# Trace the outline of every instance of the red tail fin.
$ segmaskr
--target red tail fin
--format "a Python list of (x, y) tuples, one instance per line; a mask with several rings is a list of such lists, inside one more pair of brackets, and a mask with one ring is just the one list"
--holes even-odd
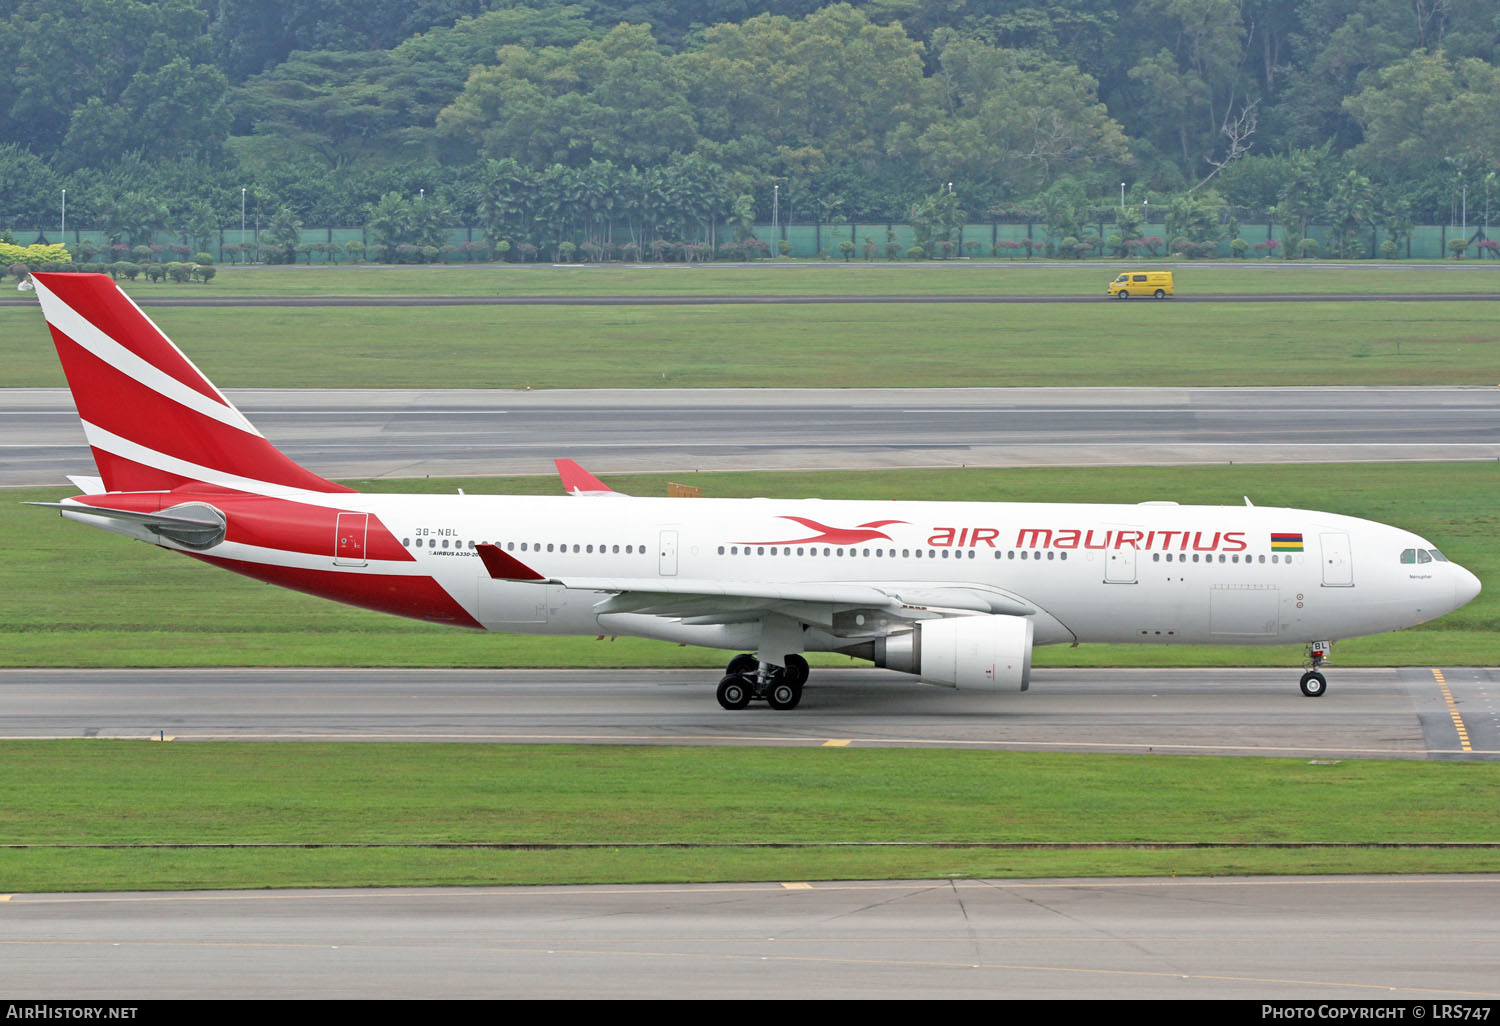
[(37, 273), (32, 277), (101, 477), (110, 491), (162, 490), (195, 483), (261, 493), (298, 489), (322, 492), (349, 491), (302, 468), (271, 445), (108, 276), (96, 274)]

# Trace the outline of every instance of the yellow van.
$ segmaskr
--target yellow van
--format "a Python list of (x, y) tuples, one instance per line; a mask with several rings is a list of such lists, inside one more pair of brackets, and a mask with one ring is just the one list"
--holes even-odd
[(1135, 296), (1139, 297), (1148, 295), (1161, 300), (1175, 294), (1173, 272), (1169, 271), (1134, 271), (1122, 273), (1108, 285), (1108, 295), (1123, 300)]

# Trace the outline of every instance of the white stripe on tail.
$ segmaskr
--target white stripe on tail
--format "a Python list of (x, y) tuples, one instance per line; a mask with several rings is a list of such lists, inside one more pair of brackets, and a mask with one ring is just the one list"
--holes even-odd
[(323, 492), (350, 491), (305, 470), (272, 446), (215, 386), (105, 274), (38, 273), (32, 278), (104, 484), (111, 491), (162, 490), (196, 483), (268, 494), (286, 494), (290, 489)]

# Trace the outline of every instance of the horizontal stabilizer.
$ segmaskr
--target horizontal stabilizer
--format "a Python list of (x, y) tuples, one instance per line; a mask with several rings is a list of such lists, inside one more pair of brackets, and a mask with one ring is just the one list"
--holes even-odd
[(46, 502), (27, 502), (23, 504), (56, 509), (63, 513), (79, 514), (141, 525), (156, 534), (193, 549), (205, 549), (222, 542), (226, 531), (226, 521), (223, 515), (213, 508), (201, 503), (184, 504), (165, 512), (142, 512), (87, 505), (79, 502), (50, 503)]

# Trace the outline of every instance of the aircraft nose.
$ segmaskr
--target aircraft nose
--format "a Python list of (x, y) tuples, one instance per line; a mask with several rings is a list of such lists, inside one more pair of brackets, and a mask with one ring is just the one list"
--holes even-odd
[(1478, 596), (1481, 590), (1481, 584), (1476, 575), (1464, 568), (1456, 565), (1452, 568), (1456, 571), (1454, 586), (1455, 609), (1463, 606)]

